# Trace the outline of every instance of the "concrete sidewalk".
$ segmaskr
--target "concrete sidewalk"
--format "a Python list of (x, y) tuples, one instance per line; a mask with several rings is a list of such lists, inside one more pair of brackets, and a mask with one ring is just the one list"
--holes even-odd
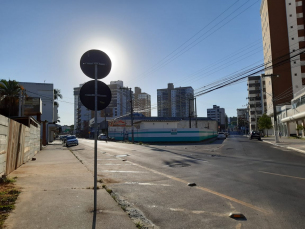
[(305, 153), (305, 140), (303, 139), (295, 139), (284, 137), (279, 138), (280, 143), (275, 143), (275, 137), (273, 136), (269, 137), (263, 137), (262, 139), (264, 142), (272, 144), (277, 146), (282, 147), (289, 149), (294, 150), (301, 153)]
[[(92, 188), (94, 184), (93, 174), (89, 172), (86, 168), (66, 147), (62, 147), (61, 141), (57, 141), (46, 147), (36, 155), (36, 160), (28, 162), (9, 175), (11, 177), (18, 176), (16, 185), (22, 188), (16, 203), (16, 209), (13, 211), (5, 222), (6, 228), (45, 228), (65, 228), (69, 229), (88, 228), (92, 228), (93, 212), (93, 198), (94, 192)], [(118, 229), (122, 228), (127, 229), (136, 227), (129, 217), (104, 189), (97, 190), (97, 207), (99, 210), (97, 214), (96, 228), (111, 229)], [(103, 186), (99, 182), (98, 186)]]

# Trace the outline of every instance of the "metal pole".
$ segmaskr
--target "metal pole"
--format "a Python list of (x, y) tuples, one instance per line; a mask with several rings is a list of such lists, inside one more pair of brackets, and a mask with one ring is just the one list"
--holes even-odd
[(191, 115), (190, 106), (190, 102), (191, 98), (189, 98), (189, 128), (191, 128)]
[(130, 95), (131, 109), (131, 119), (132, 133), (132, 143), (134, 143), (134, 136), (133, 121), (133, 107), (132, 94), (131, 87), (130, 89)]
[[(96, 220), (97, 202), (97, 73), (98, 71), (97, 64), (95, 64), (95, 115), (94, 119), (95, 123), (94, 122), (95, 131), (94, 135), (95, 139), (94, 144), (94, 215)], [(96, 225), (95, 221), (92, 226), (93, 229), (95, 229), (95, 223)]]
[(195, 107), (196, 121), (196, 128), (198, 128), (197, 117), (197, 109), (196, 100), (196, 96), (195, 99)]

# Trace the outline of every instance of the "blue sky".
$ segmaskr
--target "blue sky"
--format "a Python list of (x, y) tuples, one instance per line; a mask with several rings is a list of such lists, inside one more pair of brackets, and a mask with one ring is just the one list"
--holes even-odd
[[(123, 80), (126, 87), (141, 87), (142, 91), (151, 94), (152, 100), (152, 105), (156, 104), (157, 97), (156, 93), (158, 88), (166, 88), (168, 83), (174, 83), (175, 87), (191, 86), (196, 89), (207, 85), (253, 64), (263, 64), (263, 57), (261, 27), (259, 10), (261, 0), (216, 0), (212, 1), (200, 0), (160, 0), (150, 1), (146, 0), (72, 1), (22, 1), (0, 1), (0, 43), (1, 47), (0, 58), (0, 78), (28, 82), (53, 83), (55, 88), (60, 89), (63, 95), (63, 101), (59, 101), (59, 113), (61, 124), (73, 125), (73, 88), (89, 80), (82, 72), (79, 66), (79, 60), (83, 53), (91, 49), (99, 49), (107, 53), (112, 61), (112, 69), (109, 75), (101, 81), (108, 83), (114, 80)], [(246, 81), (197, 97), (198, 116), (206, 116), (206, 109), (218, 104), (225, 109), (228, 116), (236, 116), (236, 110), (246, 104), (247, 90)], [(156, 116), (156, 109), (152, 109), (152, 115)]]

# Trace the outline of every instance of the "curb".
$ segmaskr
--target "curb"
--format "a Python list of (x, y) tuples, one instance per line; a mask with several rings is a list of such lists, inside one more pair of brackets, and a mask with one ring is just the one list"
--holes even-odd
[(274, 145), (278, 147), (284, 148), (296, 151), (300, 153), (301, 153), (305, 154), (305, 150), (302, 150), (288, 146), (286, 147), (287, 146), (282, 146), (275, 143), (269, 142), (271, 141), (262, 140), (263, 142), (268, 143)]

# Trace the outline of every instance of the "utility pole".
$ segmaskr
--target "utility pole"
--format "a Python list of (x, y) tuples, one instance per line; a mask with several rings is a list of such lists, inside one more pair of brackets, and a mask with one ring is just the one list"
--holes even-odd
[(197, 109), (196, 100), (196, 96), (195, 99), (195, 113), (196, 117), (195, 115), (196, 119), (196, 128), (198, 128), (197, 117)]
[(279, 75), (274, 74), (270, 74), (268, 75), (262, 74), (262, 77), (270, 77), (271, 81), (272, 93), (273, 109), (274, 123), (275, 140), (276, 143), (280, 143), (279, 142), (277, 127), (277, 121), (276, 110), (276, 106), (274, 96), (274, 90), (272, 77), (279, 77)]
[(191, 128), (191, 105), (190, 101), (193, 100), (194, 102), (194, 96), (193, 98), (189, 98), (189, 128)]

